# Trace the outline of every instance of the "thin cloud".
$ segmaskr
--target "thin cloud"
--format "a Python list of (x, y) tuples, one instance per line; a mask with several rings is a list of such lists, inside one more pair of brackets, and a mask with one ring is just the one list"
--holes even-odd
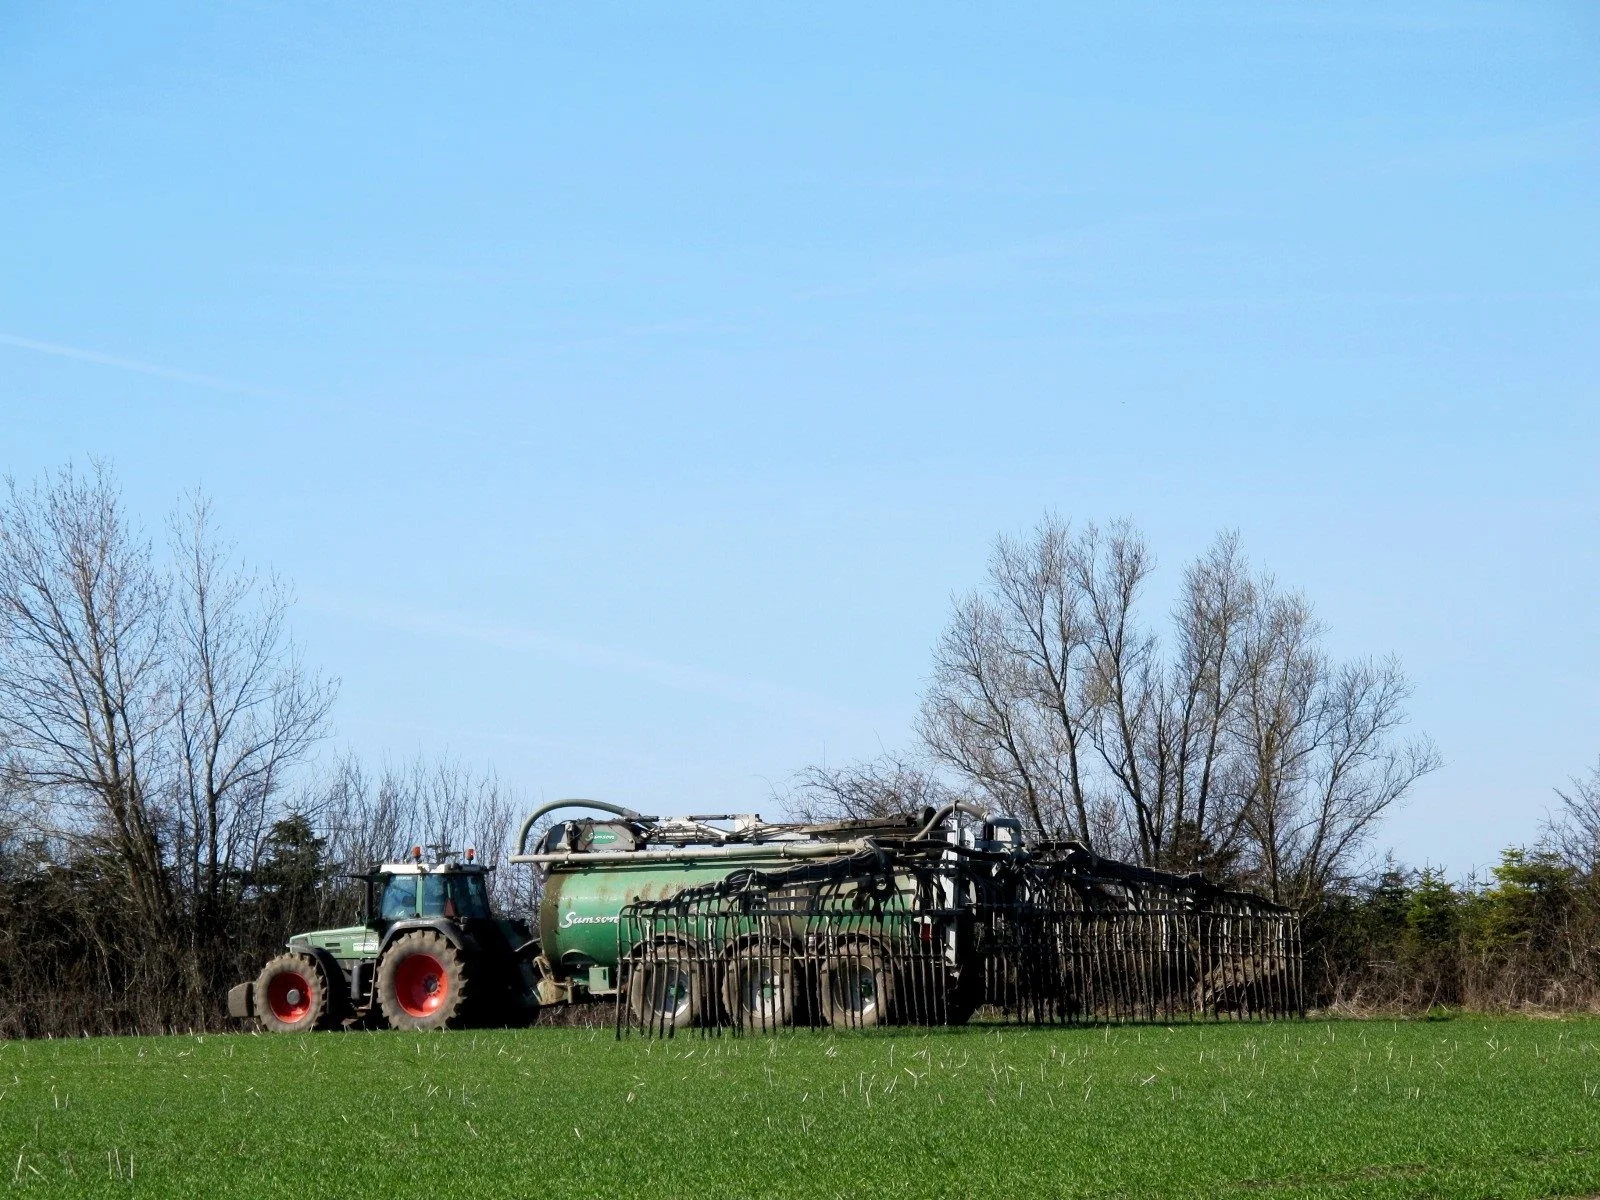
[(455, 435), (460, 431), (442, 422), (421, 420), (397, 407), (378, 408), (308, 397), (229, 379), (105, 353), (87, 348), (23, 337), (0, 331), (0, 345), (43, 355), (101, 366), (237, 396), (256, 398), (323, 412), (345, 412), (360, 416), (381, 417), (384, 421), (447, 436)]

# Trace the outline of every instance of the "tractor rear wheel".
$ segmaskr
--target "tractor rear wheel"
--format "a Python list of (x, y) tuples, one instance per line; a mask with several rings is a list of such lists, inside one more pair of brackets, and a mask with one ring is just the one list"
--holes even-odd
[(691, 946), (675, 943), (644, 949), (631, 965), (627, 988), (627, 1001), (632, 1019), (642, 1030), (658, 1034), (689, 1027), (702, 1013), (704, 1000), (700, 966)]
[(464, 955), (440, 934), (424, 929), (401, 935), (391, 946), (379, 965), (376, 986), (380, 1009), (392, 1028), (411, 1031), (430, 1031), (460, 1026), (468, 1013), (472, 985)]
[(795, 1012), (795, 961), (787, 948), (769, 943), (757, 943), (738, 948), (730, 956), (726, 965), (722, 988), (724, 1006), (733, 1025), (746, 1030), (765, 1031), (793, 1024)]
[(830, 1026), (856, 1028), (873, 1027), (887, 1022), (894, 991), (893, 974), (879, 948), (871, 943), (850, 942), (840, 945), (823, 959), (819, 973), (820, 1006), (823, 1019)]
[(291, 952), (277, 956), (268, 962), (255, 983), (255, 1010), (261, 1026), (269, 1032), (294, 1033), (330, 1028), (340, 1017), (333, 988), (316, 961), (309, 955)]

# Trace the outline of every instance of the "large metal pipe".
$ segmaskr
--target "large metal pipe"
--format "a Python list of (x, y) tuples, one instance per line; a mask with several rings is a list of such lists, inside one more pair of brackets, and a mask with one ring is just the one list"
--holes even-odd
[(817, 843), (744, 843), (704, 847), (677, 847), (665, 849), (630, 851), (566, 851), (542, 854), (526, 854), (519, 843), (519, 853), (511, 856), (509, 862), (543, 864), (572, 863), (590, 865), (614, 865), (665, 862), (685, 862), (756, 858), (789, 859), (840, 857), (871, 848), (874, 844), (869, 839), (837, 842)]
[(558, 800), (545, 804), (527, 817), (520, 827), (517, 843), (517, 854), (510, 857), (511, 862), (536, 861), (525, 856), (527, 838), (536, 822), (544, 815), (562, 808), (571, 807), (583, 807), (610, 813), (630, 821), (656, 821), (656, 817), (642, 815), (633, 810), (602, 801), (578, 798)]
[(939, 809), (919, 831), (913, 835), (912, 840), (919, 840), (924, 838), (946, 818), (957, 810), (986, 821), (991, 817), (988, 811), (967, 802), (957, 801), (947, 804)]

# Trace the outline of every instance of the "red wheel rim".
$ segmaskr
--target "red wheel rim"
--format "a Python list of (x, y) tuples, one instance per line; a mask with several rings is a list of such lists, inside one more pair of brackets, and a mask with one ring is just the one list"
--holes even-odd
[(268, 982), (267, 993), (268, 1006), (274, 1017), (285, 1024), (296, 1024), (311, 1011), (311, 988), (305, 976), (296, 971), (286, 970), (278, 973)]
[(396, 998), (401, 1008), (410, 1016), (423, 1017), (433, 1014), (444, 1004), (449, 992), (448, 976), (442, 963), (430, 953), (415, 953), (408, 956), (397, 965), (394, 978)]

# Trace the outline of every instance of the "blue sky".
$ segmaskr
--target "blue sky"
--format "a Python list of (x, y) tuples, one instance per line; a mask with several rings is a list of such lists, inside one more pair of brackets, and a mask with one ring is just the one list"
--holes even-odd
[(1079, 520), (1132, 516), (1161, 554), (1157, 616), (1182, 564), (1222, 528), (1237, 528), (1253, 560), (1313, 597), (1339, 653), (1399, 653), (1418, 686), (1412, 712), (1447, 760), (1383, 830), (1401, 856), (1463, 871), (1532, 836), (1559, 783), (1600, 756), (1600, 481), (1600, 9), (1589, 3), (851, 6), (7, 5), (0, 16), (0, 468), (24, 477), (94, 453), (114, 460), (132, 505), (155, 520), (183, 489), (203, 484), (246, 554), (295, 580), (306, 656), (343, 680), (338, 739), (376, 758), (446, 751), (494, 767), (531, 799), (585, 793), (666, 811), (758, 808), (796, 768), (904, 746), (950, 596), (978, 581), (994, 534), (1027, 528), (1048, 508)]

